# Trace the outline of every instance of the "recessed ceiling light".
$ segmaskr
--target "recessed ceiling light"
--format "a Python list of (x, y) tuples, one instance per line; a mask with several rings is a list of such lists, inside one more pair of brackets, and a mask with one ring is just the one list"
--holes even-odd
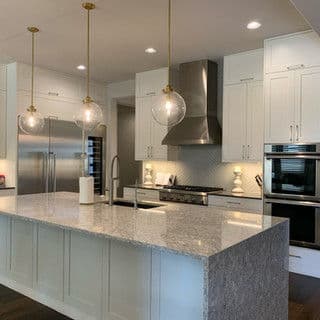
[(251, 30), (257, 29), (261, 27), (261, 23), (260, 23), (257, 21), (252, 21), (247, 24), (247, 28)]
[(80, 70), (85, 70), (86, 68), (86, 66), (82, 65), (77, 66), (77, 69)]
[(157, 52), (158, 51), (154, 48), (151, 47), (146, 49), (145, 48), (145, 52), (151, 54), (153, 54)]

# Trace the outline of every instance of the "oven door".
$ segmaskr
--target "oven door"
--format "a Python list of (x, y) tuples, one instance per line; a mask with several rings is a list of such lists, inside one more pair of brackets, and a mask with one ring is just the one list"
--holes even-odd
[(264, 203), (264, 214), (279, 217), (288, 218), (290, 221), (290, 244), (300, 246), (320, 249), (320, 204), (315, 202), (314, 202), (274, 199), (269, 199), (265, 198)]
[(300, 154), (275, 154), (270, 153), (265, 155), (264, 168), (264, 192), (266, 197), (275, 198), (281, 198), (320, 202), (320, 155)]

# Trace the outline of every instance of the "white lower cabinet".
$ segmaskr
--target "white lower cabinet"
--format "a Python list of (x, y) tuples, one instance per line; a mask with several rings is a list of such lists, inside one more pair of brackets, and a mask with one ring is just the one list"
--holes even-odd
[(63, 301), (63, 272), (64, 268), (63, 263), (64, 259), (63, 255), (64, 245), (64, 234), (63, 230), (43, 225), (37, 224), (37, 237), (35, 245), (38, 247), (35, 256), (34, 281), (34, 285), (38, 290), (51, 297)]
[(262, 199), (245, 198), (237, 197), (221, 196), (213, 195), (209, 195), (208, 202), (209, 206), (215, 206), (230, 210), (236, 210), (242, 212), (262, 213), (263, 211), (263, 203)]
[(6, 272), (7, 268), (7, 249), (8, 240), (7, 242), (8, 237), (9, 233), (8, 235), (9, 220), (8, 218), (4, 216), (0, 216), (0, 275), (4, 274)]
[(12, 279), (24, 285), (32, 287), (33, 281), (33, 266), (34, 243), (33, 244), (34, 236), (34, 223), (28, 222), (18, 219), (11, 219), (10, 237), (9, 252), (9, 272)]
[(109, 278), (108, 313), (110, 320), (146, 320), (150, 319), (150, 298), (151, 258), (151, 249), (142, 247), (137, 247), (116, 241), (111, 241), (110, 247)]
[(289, 271), (292, 272), (309, 276), (313, 277), (320, 278), (320, 251), (311, 249), (293, 246), (290, 246), (289, 253)]
[(202, 320), (204, 312), (204, 266), (202, 261), (193, 257), (170, 253), (142, 246), (137, 246), (122, 241), (110, 240), (81, 232), (68, 230), (44, 224), (30, 222), (20, 219), (15, 219), (0, 215), (0, 283), (11, 288), (76, 320)]
[[(137, 195), (138, 201), (159, 201), (159, 191), (157, 190), (151, 190), (142, 188), (138, 188), (137, 191)], [(135, 188), (127, 187), (124, 188), (123, 198), (126, 200), (134, 200), (135, 196)]]
[(65, 245), (65, 282), (64, 299), (66, 303), (79, 310), (83, 313), (93, 317), (93, 319), (100, 319), (102, 312), (102, 285), (103, 259), (104, 243), (103, 239), (90, 236), (83, 233), (71, 231), (67, 233)]

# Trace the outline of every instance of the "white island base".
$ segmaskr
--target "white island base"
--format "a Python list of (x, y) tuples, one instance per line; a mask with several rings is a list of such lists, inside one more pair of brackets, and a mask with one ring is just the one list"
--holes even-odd
[(288, 221), (254, 214), (236, 213), (209, 208), (168, 205), (159, 211), (140, 210), (116, 207), (111, 208), (101, 204), (79, 208), (76, 197), (68, 194), (57, 194), (53, 200), (45, 195), (6, 198), (0, 201), (0, 283), (56, 310), (74, 319), (97, 320), (243, 320), (288, 320)]

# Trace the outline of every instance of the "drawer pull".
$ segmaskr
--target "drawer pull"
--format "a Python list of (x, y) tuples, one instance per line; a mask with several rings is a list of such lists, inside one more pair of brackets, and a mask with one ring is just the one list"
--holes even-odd
[(140, 192), (138, 191), (137, 193), (140, 195), (146, 195), (146, 193)]
[(48, 95), (53, 96), (59, 96), (59, 93), (55, 92), (48, 92)]
[(302, 257), (297, 255), (289, 254), (289, 257), (300, 259), (302, 259)]
[(145, 94), (148, 96), (157, 94), (154, 92), (149, 92)]
[(239, 80), (241, 81), (249, 81), (254, 80), (254, 77), (249, 77), (251, 78), (245, 78)]
[(305, 67), (304, 64), (299, 64), (297, 65), (287, 66), (287, 70), (295, 70), (300, 69)]
[(241, 203), (237, 202), (227, 201), (228, 204), (232, 204), (241, 205)]

